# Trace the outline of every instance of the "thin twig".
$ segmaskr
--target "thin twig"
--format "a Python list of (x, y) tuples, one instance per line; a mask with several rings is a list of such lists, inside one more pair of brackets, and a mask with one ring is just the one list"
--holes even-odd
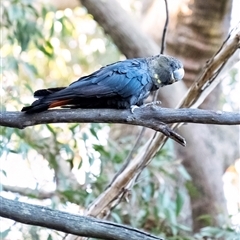
[(164, 52), (166, 44), (166, 37), (167, 31), (169, 20), (169, 14), (168, 5), (168, 1), (166, 0), (164, 0), (165, 4), (166, 18), (163, 31), (161, 45), (161, 49), (160, 54), (164, 54)]
[(51, 198), (56, 195), (57, 195), (56, 191), (47, 192), (42, 190), (36, 189), (36, 190), (28, 188), (18, 187), (19, 186), (2, 185), (2, 190), (5, 191), (14, 192), (12, 193), (17, 193), (23, 196), (32, 196), (30, 197), (35, 198), (41, 200)]
[(134, 145), (130, 151), (128, 155), (124, 161), (124, 163), (121, 168), (113, 178), (111, 181), (109, 185), (111, 185), (111, 183), (115, 180), (117, 176), (123, 172), (123, 171), (127, 166), (132, 158), (134, 153), (135, 153), (139, 146), (141, 142), (142, 137), (146, 129), (146, 127), (142, 127), (136, 141)]
[[(160, 54), (164, 54), (164, 52), (166, 44), (166, 38), (168, 25), (169, 21), (169, 17), (168, 2), (167, 0), (164, 0), (165, 4), (165, 8), (166, 16), (165, 22), (162, 35), (161, 46)], [(153, 102), (156, 102), (158, 97), (159, 90), (157, 90), (153, 95)]]

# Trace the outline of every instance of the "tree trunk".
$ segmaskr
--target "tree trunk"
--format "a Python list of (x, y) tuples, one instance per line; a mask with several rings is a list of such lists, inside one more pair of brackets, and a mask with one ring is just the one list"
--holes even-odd
[[(183, 160), (184, 165), (192, 177), (194, 190), (190, 187), (188, 188), (191, 200), (194, 232), (209, 224), (205, 219), (199, 220), (199, 216), (208, 215), (213, 219), (213, 225), (224, 223), (218, 220), (226, 220), (220, 217), (220, 214), (227, 215), (226, 207), (223, 189), (222, 176), (224, 172), (222, 161), (223, 156), (221, 150), (224, 149), (221, 143), (225, 139), (219, 139), (217, 134), (220, 127), (216, 127), (204, 125), (187, 126), (180, 129), (180, 132), (186, 137), (188, 144), (187, 150), (176, 146), (177, 153)], [(189, 87), (199, 73), (204, 62), (217, 51), (224, 39), (227, 35), (230, 24), (230, 17), (232, 1), (226, 0), (221, 2), (214, 0), (207, 1), (195, 0), (192, 5), (192, 1), (186, 1), (181, 6), (177, 18), (175, 27), (175, 31), (171, 31), (168, 37), (168, 48), (173, 55), (179, 56), (183, 59), (186, 72), (185, 83)], [(219, 101), (219, 89), (209, 96), (204, 105), (208, 108), (215, 108)], [(225, 149), (229, 154), (228, 158), (236, 159), (236, 151), (232, 150), (231, 152)]]

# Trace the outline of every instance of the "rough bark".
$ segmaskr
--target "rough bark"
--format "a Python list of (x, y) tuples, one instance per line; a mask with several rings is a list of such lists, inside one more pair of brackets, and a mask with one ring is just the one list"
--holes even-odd
[(131, 227), (114, 223), (101, 220), (95, 218), (77, 215), (70, 214), (62, 211), (53, 210), (49, 208), (41, 206), (34, 205), (12, 200), (7, 199), (0, 196), (1, 207), (0, 210), (0, 216), (2, 217), (11, 219), (25, 224), (29, 224), (37, 226), (40, 226), (68, 233), (76, 234), (76, 235), (96, 238), (110, 240), (123, 240), (127, 239), (132, 240), (136, 240), (140, 239), (147, 240), (163, 240), (163, 239)]

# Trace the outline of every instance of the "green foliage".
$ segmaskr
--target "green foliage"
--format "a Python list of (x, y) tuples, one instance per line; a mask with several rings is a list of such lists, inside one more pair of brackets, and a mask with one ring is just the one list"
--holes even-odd
[[(178, 176), (185, 177), (189, 180), (189, 175), (183, 171), (183, 167), (180, 162), (176, 162), (170, 150), (173, 144), (169, 142), (166, 147), (156, 157), (152, 162), (148, 168), (146, 168), (138, 179), (132, 191), (127, 194), (128, 201), (121, 202), (110, 214), (109, 219), (120, 223), (129, 224), (137, 228), (143, 228), (155, 234), (161, 233), (161, 237), (168, 237), (173, 236), (180, 239), (179, 234), (181, 231), (188, 232), (192, 229), (182, 224), (180, 224), (179, 219), (183, 213), (183, 206), (187, 195), (181, 188), (177, 186), (177, 182), (178, 178), (175, 172), (184, 173), (184, 174)], [(98, 145), (99, 144), (94, 145), (94, 149), (100, 153), (102, 166), (102, 176), (114, 174), (113, 168), (117, 170), (122, 166), (123, 160), (127, 157), (128, 151), (123, 151), (126, 149), (119, 149), (118, 146), (109, 141), (106, 146)], [(96, 191), (95, 184), (100, 182), (99, 177), (93, 185), (94, 192)], [(124, 142), (124, 138), (120, 140)]]
[[(93, 71), (104, 65), (119, 60), (121, 56), (116, 47), (86, 12), (85, 8), (78, 8), (71, 10), (58, 11), (50, 6), (36, 4), (29, 0), (3, 0), (3, 14), (1, 28), (6, 43), (1, 48), (4, 63), (3, 74), (3, 98), (2, 111), (20, 110), (24, 104), (28, 104), (32, 101), (30, 97), (37, 88), (64, 86), (84, 75)], [(134, 144), (135, 136), (127, 136), (119, 141), (112, 139), (109, 133), (112, 125), (91, 123), (93, 124), (51, 124), (32, 127), (22, 130), (7, 128), (1, 128), (1, 136), (0, 155), (6, 166), (11, 163), (10, 168), (2, 169), (0, 173), (4, 182), (10, 182), (34, 189), (34, 191), (41, 191), (50, 185), (54, 185), (55, 194), (53, 198), (37, 202), (39, 204), (47, 205), (57, 209), (76, 207), (76, 204), (83, 208), (87, 207), (105, 188), (114, 175), (120, 168)], [(167, 239), (178, 240), (191, 239), (191, 230), (184, 222), (186, 218), (184, 209), (188, 195), (183, 187), (186, 180), (189, 192), (195, 194), (191, 179), (181, 162), (176, 160), (173, 154), (173, 143), (169, 140), (167, 144), (158, 154), (149, 166), (143, 172), (129, 194), (129, 202), (123, 201), (109, 214), (109, 219), (121, 223), (129, 224), (135, 227), (144, 229), (157, 235), (161, 235)], [(234, 232), (229, 229), (223, 229), (205, 228), (195, 237), (214, 237), (218, 236), (235, 237)], [(23, 233), (23, 239), (37, 239), (44, 234), (40, 228), (33, 227), (26, 229), (21, 225), (17, 226)], [(19, 172), (24, 171), (23, 175), (11, 177), (12, 166), (18, 166)], [(58, 239), (59, 236), (52, 231), (45, 233), (46, 239)], [(29, 179), (29, 186), (25, 186), (22, 180), (29, 171), (31, 172)], [(13, 230), (10, 226), (2, 232), (3, 239)], [(28, 202), (35, 201), (37, 195), (27, 194)], [(68, 167), (69, 171), (66, 175), (64, 167)], [(62, 160), (66, 163), (63, 168), (61, 164)], [(69, 175), (74, 179), (69, 179)]]
[(224, 228), (216, 227), (206, 227), (201, 229), (200, 233), (196, 234), (195, 237), (197, 239), (201, 239), (205, 238), (212, 239), (218, 239), (233, 240), (238, 240), (240, 239), (239, 235), (240, 233), (235, 229), (228, 227)]

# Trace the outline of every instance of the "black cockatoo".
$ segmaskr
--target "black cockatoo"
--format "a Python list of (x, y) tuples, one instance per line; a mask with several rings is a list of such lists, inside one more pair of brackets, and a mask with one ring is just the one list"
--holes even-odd
[(130, 108), (135, 105), (139, 106), (142, 105), (144, 100), (149, 96), (150, 92), (154, 91), (161, 87), (171, 84), (182, 79), (184, 75), (184, 71), (182, 63), (177, 59), (170, 56), (162, 55), (158, 55), (153, 57), (129, 59), (108, 65), (89, 75), (80, 78), (67, 87), (44, 89), (39, 90), (34, 93), (34, 97), (38, 98), (38, 100), (34, 101), (31, 106), (23, 107), (22, 111), (28, 113), (35, 113), (59, 106), (73, 108)]

